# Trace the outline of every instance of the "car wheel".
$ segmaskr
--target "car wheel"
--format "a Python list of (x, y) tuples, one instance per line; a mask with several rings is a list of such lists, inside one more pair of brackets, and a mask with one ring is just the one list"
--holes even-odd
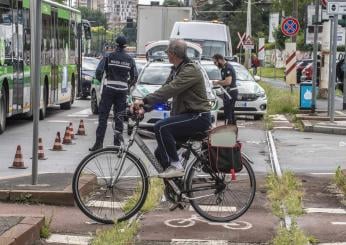
[(98, 115), (98, 111), (97, 98), (96, 92), (93, 89), (91, 96), (91, 107), (92, 113), (96, 115), (97, 113)]
[(1, 134), (5, 131), (6, 127), (6, 118), (7, 114), (6, 113), (7, 109), (6, 102), (7, 100), (5, 90), (4, 88), (1, 89), (0, 106), (0, 134)]

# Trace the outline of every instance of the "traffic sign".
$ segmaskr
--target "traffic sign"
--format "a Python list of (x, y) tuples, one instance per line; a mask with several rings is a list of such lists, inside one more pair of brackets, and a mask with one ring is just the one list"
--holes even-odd
[(346, 2), (343, 1), (341, 2), (333, 0), (334, 1), (329, 1), (327, 7), (327, 13), (330, 15), (345, 15), (346, 13)]
[(239, 42), (237, 46), (237, 50), (238, 49), (243, 45), (244, 40), (246, 36), (246, 33), (243, 33), (243, 35), (239, 35), (241, 34), (238, 32), (237, 33), (238, 36), (240, 41)]
[(300, 28), (299, 23), (297, 19), (292, 17), (289, 17), (284, 19), (281, 25), (281, 30), (284, 35), (287, 36), (291, 37), (296, 35), (298, 33)]
[(328, 4), (328, 0), (321, 0), (321, 3), (324, 8), (326, 8)]
[(250, 36), (248, 36), (243, 43), (244, 50), (245, 49), (254, 49), (254, 44)]

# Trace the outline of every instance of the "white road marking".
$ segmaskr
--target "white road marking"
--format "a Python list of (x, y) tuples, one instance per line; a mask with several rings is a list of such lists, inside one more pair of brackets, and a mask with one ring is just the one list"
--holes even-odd
[[(217, 206), (204, 205), (200, 205), (202, 206), (199, 206), (202, 210), (210, 212), (234, 212), (238, 209), (236, 207), (232, 206), (225, 206), (221, 207)], [(191, 205), (189, 208), (189, 211), (194, 211), (193, 207)]]
[(308, 213), (321, 213), (338, 214), (346, 214), (346, 210), (344, 209), (340, 209), (324, 208), (307, 208), (304, 210)]
[(340, 147), (342, 147), (346, 146), (346, 142), (340, 141), (339, 144)]
[(228, 243), (228, 241), (226, 240), (204, 240), (186, 239), (172, 239), (170, 244), (173, 245), (209, 245), (227, 245)]
[(337, 243), (319, 243), (319, 245), (346, 245), (346, 242), (339, 242)]
[(50, 243), (69, 244), (84, 245), (88, 245), (92, 238), (93, 237), (87, 236), (75, 236), (67, 235), (53, 234), (45, 241), (49, 244)]
[(324, 172), (326, 173), (320, 172), (321, 173), (315, 172), (309, 173), (312, 175), (333, 175), (336, 173), (329, 172), (331, 173)]
[(48, 120), (49, 123), (68, 123), (71, 121), (57, 120)]
[(336, 225), (346, 225), (346, 222), (331, 222), (331, 224)]
[(68, 117), (88, 117), (93, 114), (92, 113), (92, 112), (90, 108), (87, 109), (86, 109), (73, 113), (68, 115)]
[(290, 126), (277, 126), (279, 127), (274, 127), (274, 129), (291, 129), (294, 127)]
[(89, 207), (95, 207), (112, 208), (121, 208), (123, 205), (122, 206), (120, 202), (115, 202), (99, 201), (95, 201), (97, 200), (88, 202), (86, 206)]

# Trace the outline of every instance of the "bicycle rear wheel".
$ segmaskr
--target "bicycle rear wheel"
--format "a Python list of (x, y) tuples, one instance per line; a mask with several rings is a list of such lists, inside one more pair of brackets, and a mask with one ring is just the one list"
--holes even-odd
[(116, 222), (120, 222), (128, 219), (138, 212), (144, 203), (148, 192), (148, 176), (146, 171), (139, 160), (131, 153), (127, 151), (123, 166), (121, 168), (120, 164), (122, 155), (120, 156), (118, 147), (105, 148), (92, 153), (85, 157), (81, 162), (74, 173), (72, 185), (74, 198), (78, 206), (84, 214), (95, 221), (107, 224), (112, 224)]
[(196, 212), (203, 217), (208, 220), (216, 222), (228, 222), (236, 219), (245, 213), (251, 205), (255, 195), (256, 187), (255, 175), (248, 161), (242, 156), (243, 169), (240, 172), (236, 173), (236, 180), (232, 180), (230, 174), (212, 172), (218, 176), (219, 176), (220, 180), (218, 180), (211, 175), (212, 170), (210, 169), (198, 160), (196, 160), (188, 171), (185, 183), (185, 187), (190, 198), (190, 203)]

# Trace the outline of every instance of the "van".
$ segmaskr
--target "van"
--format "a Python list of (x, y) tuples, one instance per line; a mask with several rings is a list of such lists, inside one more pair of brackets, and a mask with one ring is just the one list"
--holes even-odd
[(232, 48), (230, 35), (229, 28), (224, 24), (211, 22), (195, 21), (188, 21), (184, 22), (175, 22), (169, 39), (183, 39), (191, 42), (198, 43), (202, 48), (202, 53), (203, 57), (207, 58), (211, 58), (214, 54), (218, 53), (224, 56), (228, 57), (232, 56)]

